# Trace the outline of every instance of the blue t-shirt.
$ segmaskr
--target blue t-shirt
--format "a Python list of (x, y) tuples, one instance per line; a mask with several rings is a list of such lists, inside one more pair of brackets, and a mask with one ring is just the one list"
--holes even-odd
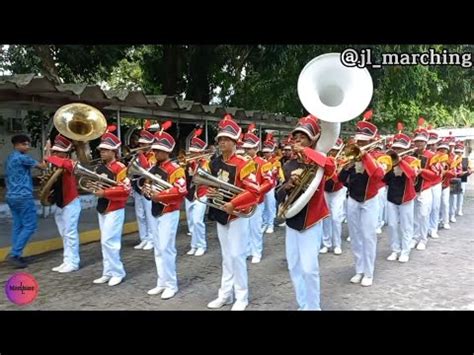
[(6, 198), (33, 198), (33, 185), (32, 181), (31, 168), (38, 164), (36, 160), (27, 155), (15, 150), (7, 158), (5, 166), (6, 176), (6, 190), (7, 188)]

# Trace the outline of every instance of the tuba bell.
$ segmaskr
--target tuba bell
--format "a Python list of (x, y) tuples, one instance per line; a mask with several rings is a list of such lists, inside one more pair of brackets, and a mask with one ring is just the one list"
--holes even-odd
[[(348, 121), (357, 117), (366, 109), (371, 100), (373, 92), (373, 85), (371, 76), (367, 69), (345, 67), (341, 62), (339, 53), (327, 53), (314, 58), (304, 67), (299, 76), (297, 86), (298, 95), (302, 104), (307, 111), (321, 120), (321, 134), (316, 147), (319, 152), (326, 153), (332, 148), (339, 135), (341, 122)], [(296, 215), (307, 205), (319, 186), (324, 174), (323, 169), (309, 166), (311, 172), (308, 176), (314, 175), (310, 183), (305, 186), (300, 184), (288, 195), (286, 200), (279, 207), (278, 215), (282, 218), (290, 218)]]
[[(81, 103), (72, 103), (60, 107), (55, 113), (53, 119), (53, 123), (58, 132), (64, 136), (74, 141), (77, 141), (75, 146), (77, 157), (82, 164), (87, 165), (91, 162), (86, 153), (85, 142), (98, 138), (105, 133), (107, 127), (107, 123), (103, 114), (97, 109), (91, 106)], [(52, 187), (62, 174), (63, 168), (48, 170), (41, 178), (41, 183), (39, 195), (41, 204), (45, 206), (51, 205), (50, 198)]]

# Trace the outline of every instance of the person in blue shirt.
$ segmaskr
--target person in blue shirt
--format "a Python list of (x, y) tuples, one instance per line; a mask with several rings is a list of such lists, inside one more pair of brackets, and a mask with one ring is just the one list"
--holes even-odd
[(37, 218), (36, 209), (33, 197), (33, 187), (31, 169), (35, 167), (42, 169), (46, 169), (46, 163), (40, 163), (26, 154), (30, 148), (31, 139), (26, 135), (20, 134), (12, 137), (11, 141), (15, 150), (7, 157), (5, 165), (6, 179), (6, 200), (13, 216), (12, 247), (8, 260), (10, 264), (17, 268), (23, 268), (28, 266), (22, 256), (23, 250), (28, 241), (36, 230), (37, 226)]

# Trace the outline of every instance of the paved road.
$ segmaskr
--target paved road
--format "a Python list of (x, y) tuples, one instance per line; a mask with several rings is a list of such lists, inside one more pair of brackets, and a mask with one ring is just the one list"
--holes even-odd
[[(390, 254), (386, 229), (379, 239), (374, 286), (367, 288), (350, 284), (349, 280), (354, 271), (349, 243), (344, 242), (342, 255), (325, 254), (320, 256), (321, 272), (321, 306), (325, 310), (474, 310), (474, 234), (472, 230), (474, 217), (474, 198), (466, 198), (464, 215), (448, 230), (441, 230), (441, 239), (429, 241), (427, 251), (413, 250), (410, 263), (389, 262), (384, 259)], [(0, 300), (1, 310), (169, 310), (205, 310), (208, 302), (215, 298), (220, 281), (221, 270), (220, 266), (221, 260), (215, 225), (209, 224), (209, 252), (202, 257), (186, 256), (190, 239), (185, 233), (185, 226), (181, 226), (177, 240), (179, 293), (172, 300), (161, 300), (159, 296), (150, 296), (145, 293), (156, 284), (156, 270), (151, 251), (139, 251), (132, 249), (137, 239), (136, 235), (124, 236), (122, 256), (128, 276), (125, 282), (115, 287), (92, 284), (92, 280), (100, 276), (102, 268), (100, 246), (97, 242), (81, 246), (82, 267), (79, 271), (68, 274), (59, 274), (49, 270), (61, 263), (62, 251), (55, 251), (35, 257), (26, 271), (33, 274), (39, 282), (40, 293), (36, 301), (29, 305), (20, 307), (10, 303), (3, 294)], [(249, 264), (250, 292), (250, 302), (248, 310), (293, 310), (297, 307), (284, 255), (284, 228), (276, 228), (274, 234), (265, 236), (264, 258), (260, 264)], [(4, 263), (0, 265), (0, 279), (2, 287), (14, 271)], [(346, 224), (343, 235), (347, 235)]]

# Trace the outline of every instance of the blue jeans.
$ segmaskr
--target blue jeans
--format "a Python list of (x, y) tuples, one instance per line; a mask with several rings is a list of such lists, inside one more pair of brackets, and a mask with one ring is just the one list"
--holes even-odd
[(11, 256), (18, 257), (22, 255), (25, 246), (36, 230), (37, 226), (37, 217), (35, 204), (33, 198), (7, 198), (7, 203), (12, 213), (13, 219), (12, 242)]

